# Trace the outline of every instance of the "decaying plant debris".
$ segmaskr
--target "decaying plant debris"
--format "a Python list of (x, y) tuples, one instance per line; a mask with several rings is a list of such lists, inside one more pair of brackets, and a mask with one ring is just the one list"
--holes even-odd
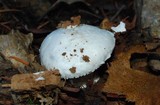
[(57, 74), (57, 71), (45, 71), (43, 72), (44, 71), (36, 73), (30, 74), (18, 74), (13, 76), (11, 80), (11, 89), (15, 91), (18, 90), (18, 91), (22, 90), (20, 91), (27, 90), (38, 89), (42, 87), (44, 87), (50, 85), (60, 86), (60, 81), (61, 79), (59, 74)]
[[(159, 105), (160, 101), (159, 97), (160, 91), (159, 89), (160, 85), (160, 66), (159, 68), (160, 60), (160, 43), (159, 39), (154, 39), (154, 28), (153, 30), (147, 25), (143, 30), (141, 25), (144, 25), (146, 20), (144, 18), (150, 19), (154, 18), (158, 19), (158, 17), (146, 17), (146, 13), (150, 13), (150, 11), (146, 12), (149, 8), (144, 6), (152, 3), (153, 2), (143, 2), (148, 4), (143, 5), (145, 8), (142, 8), (142, 1), (144, 0), (112, 0), (114, 1), (106, 0), (39, 0), (34, 0), (30, 1), (26, 0), (1, 0), (0, 5), (0, 73), (0, 104), (5, 105), (47, 105)], [(110, 30), (111, 26), (116, 26), (121, 21), (125, 22), (127, 31), (126, 33), (118, 33), (115, 35), (117, 44), (111, 59), (110, 59), (95, 72), (87, 77), (83, 77), (78, 79), (66, 80), (61, 79), (57, 71), (46, 71), (45, 68), (40, 65), (39, 56), (39, 46), (46, 35), (57, 28), (61, 27), (64, 28), (69, 25), (90, 24), (90, 25), (99, 26), (104, 29)], [(96, 83), (93, 81), (96, 76), (100, 76), (100, 80)], [(152, 25), (159, 26), (158, 22), (154, 21)], [(159, 10), (157, 5), (154, 9)], [(157, 30), (155, 34), (159, 34)], [(142, 20), (143, 24), (140, 24)], [(156, 5), (156, 0), (154, 2)], [(157, 27), (152, 27), (157, 29)]]

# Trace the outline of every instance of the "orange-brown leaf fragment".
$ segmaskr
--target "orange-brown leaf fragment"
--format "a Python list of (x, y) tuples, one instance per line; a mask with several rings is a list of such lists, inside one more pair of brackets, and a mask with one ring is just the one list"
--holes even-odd
[(106, 92), (120, 94), (126, 95), (127, 100), (132, 101), (133, 101), (137, 104), (135, 105), (160, 105), (160, 101), (159, 97), (160, 93), (160, 77), (152, 75), (148, 73), (137, 70), (131, 69), (130, 67), (130, 63), (129, 61), (132, 53), (141, 53), (145, 51), (145, 47), (140, 45), (139, 45), (131, 47), (128, 51), (119, 53), (117, 56), (116, 60), (113, 61), (111, 65), (113, 65), (108, 69), (109, 76), (103, 88), (103, 91)]
[(103, 20), (100, 25), (100, 28), (108, 30), (112, 29), (111, 28), (114, 24), (114, 23), (110, 21), (108, 20), (110, 19), (107, 18), (103, 19)]
[(71, 17), (71, 20), (61, 21), (58, 25), (57, 27), (60, 28), (66, 28), (66, 27), (71, 25), (72, 26), (79, 25), (81, 23), (80, 19), (81, 21), (81, 16), (74, 16), (76, 17)]
[(23, 90), (21, 91), (25, 90), (38, 89), (41, 87), (44, 87), (48, 85), (53, 85), (57, 86), (59, 85), (61, 80), (60, 75), (57, 75), (55, 71), (43, 71), (43, 72), (36, 74), (17, 74), (12, 77), (11, 82), (11, 89), (14, 90), (19, 90), (17, 91)]
[(80, 19), (81, 21), (81, 16), (79, 15), (80, 16), (72, 17), (71, 16), (72, 25), (79, 25), (81, 23)]

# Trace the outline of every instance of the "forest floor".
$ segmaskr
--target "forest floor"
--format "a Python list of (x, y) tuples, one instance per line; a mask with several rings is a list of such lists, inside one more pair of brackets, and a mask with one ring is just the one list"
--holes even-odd
[[(150, 35), (150, 29), (139, 29), (140, 27), (137, 23), (137, 19), (138, 15), (135, 14), (134, 1), (132, 0), (120, 0), (122, 1), (114, 0), (110, 1), (104, 0), (99, 1), (93, 0), (67, 0), (63, 2), (63, 0), (31, 0), (33, 1), (25, 0), (1, 0), (0, 5), (0, 78), (0, 105), (159, 105), (158, 97), (158, 93), (160, 93), (158, 86), (160, 86), (159, 82), (160, 66), (160, 41)], [(44, 38), (51, 32), (61, 26), (59, 24), (71, 19), (73, 23), (78, 21), (82, 24), (90, 24), (110, 31), (111, 26), (116, 25), (121, 21), (125, 22), (127, 31), (122, 33), (115, 34), (116, 42), (116, 46), (111, 58), (93, 73), (89, 75), (77, 79), (63, 80), (54, 72), (52, 76), (46, 72), (46, 75), (56, 79), (50, 83), (43, 85), (32, 83), (32, 80), (25, 80), (33, 75), (30, 74), (46, 69), (40, 66), (39, 49)], [(95, 74), (101, 77), (97, 83), (92, 82)], [(82, 19), (73, 21), (73, 18), (78, 16)], [(85, 82), (87, 84), (85, 89), (82, 84)], [(21, 55), (21, 58), (17, 57)]]

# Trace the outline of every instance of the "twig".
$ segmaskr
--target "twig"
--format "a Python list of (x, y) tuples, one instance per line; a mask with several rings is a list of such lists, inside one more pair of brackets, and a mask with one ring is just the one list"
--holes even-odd
[(53, 4), (52, 5), (47, 11), (47, 12), (44, 13), (38, 20), (38, 22), (42, 20), (42, 18), (46, 16), (52, 9), (54, 9), (57, 4), (61, 2), (61, 0), (58, 0)]
[(29, 65), (29, 62), (26, 61), (22, 59), (15, 56), (11, 56), (8, 58), (11, 58), (17, 61), (22, 63), (27, 66)]
[(11, 30), (11, 28), (6, 25), (2, 23), (0, 23), (0, 25), (8, 30)]
[(37, 28), (37, 29), (41, 29), (42, 28), (50, 22), (48, 21), (47, 21), (42, 24), (40, 24)]
[(95, 17), (99, 19), (103, 19), (103, 18), (90, 12), (83, 10), (79, 10), (79, 12), (87, 14)]
[(88, 5), (90, 5), (83, 0), (55, 0), (57, 1), (53, 4), (52, 5), (47, 11), (47, 12), (44, 13), (38, 20), (38, 22), (42, 20), (42, 18), (46, 16), (49, 12), (55, 8), (55, 6), (61, 2), (64, 2), (70, 5), (71, 4), (75, 2), (81, 1), (82, 2)]
[(123, 5), (122, 5), (112, 18), (109, 20), (112, 21), (119, 15), (119, 13), (127, 6)]
[(24, 28), (26, 31), (36, 34), (46, 34), (47, 32), (47, 34), (51, 32), (52, 30), (39, 29), (29, 29), (25, 24)]
[(0, 10), (0, 13), (9, 12), (20, 12), (22, 10), (12, 9), (3, 9), (5, 10)]

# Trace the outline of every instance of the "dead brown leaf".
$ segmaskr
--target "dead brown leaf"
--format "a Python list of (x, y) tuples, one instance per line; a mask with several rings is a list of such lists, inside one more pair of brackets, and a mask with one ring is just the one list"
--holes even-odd
[(29, 33), (31, 34), (26, 35), (17, 31), (12, 30), (9, 34), (5, 35), (0, 35), (0, 53), (4, 55), (3, 56), (8, 60), (11, 61), (14, 67), (17, 68), (24, 68), (30, 61), (30, 60), (27, 56), (29, 53), (29, 45), (32, 43), (33, 39), (33, 34)]
[(148, 73), (133, 69), (130, 68), (130, 63), (129, 61), (132, 53), (140, 53), (145, 52), (145, 47), (142, 45), (135, 45), (137, 46), (132, 46), (128, 51), (119, 53), (117, 56), (117, 58), (112, 62), (111, 66), (108, 71), (109, 75), (108, 79), (103, 88), (104, 93), (105, 92), (114, 93), (121, 95), (126, 95), (127, 100), (132, 101), (133, 101), (137, 104), (135, 105), (160, 105), (160, 101), (159, 97), (160, 91), (160, 77), (155, 76)]

